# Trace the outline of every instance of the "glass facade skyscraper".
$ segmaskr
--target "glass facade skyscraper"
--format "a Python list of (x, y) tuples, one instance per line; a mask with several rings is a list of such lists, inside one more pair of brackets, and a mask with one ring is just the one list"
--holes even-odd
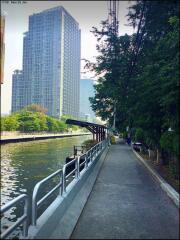
[(23, 53), (23, 98), (24, 106), (32, 104), (38, 104), (48, 109), (48, 114), (54, 117), (58, 117), (64, 114), (69, 114), (75, 117), (79, 117), (79, 99), (80, 77), (80, 31), (79, 26), (75, 19), (61, 6), (44, 11), (40, 13), (34, 14), (29, 17), (29, 30), (24, 34)]

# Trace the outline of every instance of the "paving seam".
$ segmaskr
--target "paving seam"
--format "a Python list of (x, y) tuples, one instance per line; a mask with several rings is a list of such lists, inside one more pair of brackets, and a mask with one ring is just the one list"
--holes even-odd
[(93, 186), (91, 191), (88, 196), (87, 200), (83, 208), (76, 224), (73, 230), (69, 239), (73, 239), (71, 238), (76, 227), (84, 211), (89, 199), (92, 192), (96, 183), (102, 168), (107, 158), (109, 153), (110, 147), (107, 148), (109, 148), (105, 156), (102, 164), (96, 177), (96, 179)]

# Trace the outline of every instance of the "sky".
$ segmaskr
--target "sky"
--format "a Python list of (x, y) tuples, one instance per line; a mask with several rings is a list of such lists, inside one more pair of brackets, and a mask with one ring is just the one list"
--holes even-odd
[[(95, 36), (90, 32), (93, 26), (99, 27), (102, 20), (106, 20), (108, 16), (108, 1), (54, 1), (2, 1), (1, 6), (1, 10), (5, 15), (5, 53), (4, 76), (4, 82), (1, 86), (1, 114), (9, 114), (11, 110), (12, 82), (12, 74), (15, 69), (22, 69), (23, 40), (23, 33), (28, 30), (28, 19), (30, 15), (43, 11), (43, 10), (58, 6), (63, 6), (76, 20), (79, 24), (81, 31), (81, 59), (85, 58), (91, 61), (95, 61), (95, 58), (98, 54), (96, 50), (96, 46), (97, 42)], [(130, 34), (134, 33), (132, 27), (126, 26), (127, 22), (126, 14), (128, 13), (128, 6), (134, 3), (131, 1), (119, 1), (119, 34), (124, 35), (125, 33)], [(82, 60), (81, 65), (81, 78), (93, 78), (93, 75), (89, 73), (84, 74), (83, 65), (84, 67), (84, 63)]]

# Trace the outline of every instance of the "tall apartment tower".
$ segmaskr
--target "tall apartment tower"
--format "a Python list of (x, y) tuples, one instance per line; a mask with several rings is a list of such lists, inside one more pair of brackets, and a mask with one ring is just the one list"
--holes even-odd
[(43, 11), (40, 13), (34, 14), (29, 17), (29, 27), (28, 32), (24, 33), (23, 52), (23, 105), (38, 104), (48, 109), (48, 113), (49, 115), (57, 118), (64, 114), (69, 114), (75, 117), (79, 117), (79, 104), (80, 72), (80, 32), (79, 25), (76, 21), (62, 6)]

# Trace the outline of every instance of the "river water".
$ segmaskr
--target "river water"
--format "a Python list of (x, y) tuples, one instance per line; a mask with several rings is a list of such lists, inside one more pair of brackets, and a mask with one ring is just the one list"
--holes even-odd
[[(3, 205), (12, 199), (23, 193), (27, 193), (31, 200), (33, 189), (36, 183), (45, 177), (49, 175), (57, 170), (63, 166), (66, 157), (73, 155), (73, 145), (80, 145), (86, 140), (91, 138), (90, 134), (85, 136), (81, 136), (56, 139), (52, 139), (36, 141), (26, 142), (12, 143), (6, 144), (1, 146), (1, 205)], [(16, 221), (18, 216), (22, 215), (22, 206), (18, 206), (11, 209), (5, 215), (1, 216), (1, 230), (12, 224), (12, 222)]]

